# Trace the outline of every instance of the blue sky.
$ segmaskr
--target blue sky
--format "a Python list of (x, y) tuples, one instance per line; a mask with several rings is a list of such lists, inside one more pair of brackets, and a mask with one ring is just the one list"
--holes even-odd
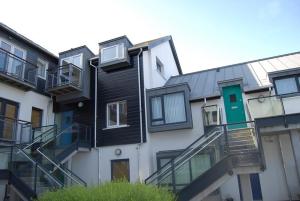
[(2, 6), (15, 8), (15, 12), (11, 12), (11, 9), (5, 9), (1, 11), (0, 16), (1, 21), (56, 54), (70, 48), (85, 44), (97, 54), (98, 42), (122, 35), (127, 35), (133, 43), (136, 43), (166, 35), (172, 35), (184, 73), (266, 57), (293, 52), (300, 51), (300, 1), (294, 0), (256, 0), (248, 1), (218, 0), (203, 1), (161, 0), (142, 1), (134, 0), (116, 0), (106, 1), (96, 0), (74, 1), (51, 0), (47, 1), (28, 0), (28, 1), (11, 0), (2, 2)]

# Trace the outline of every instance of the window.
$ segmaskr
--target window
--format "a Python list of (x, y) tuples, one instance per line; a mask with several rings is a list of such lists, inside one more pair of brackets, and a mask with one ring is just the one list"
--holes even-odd
[(164, 77), (164, 66), (162, 62), (160, 61), (158, 57), (156, 57), (156, 67), (158, 72)]
[(286, 94), (299, 92), (300, 91), (299, 86), (299, 77), (298, 77), (292, 76), (294, 77), (290, 77), (275, 79), (275, 83), (277, 95), (281, 95)]
[(237, 101), (236, 98), (236, 94), (232, 94), (228, 97), (230, 98), (230, 102), (233, 103)]
[(121, 159), (119, 160), (112, 160), (111, 163), (111, 179), (114, 180), (121, 180), (126, 179), (124, 180), (130, 181), (130, 172), (129, 159)]
[(184, 95), (183, 91), (178, 93), (168, 94), (151, 98), (152, 118), (151, 117), (152, 123), (152, 125), (170, 124), (171, 123), (185, 122), (186, 120), (185, 104), (184, 100)]
[(147, 90), (147, 118), (148, 130), (151, 132), (158, 132), (162, 131), (188, 128), (192, 128), (192, 123), (191, 110), (189, 102), (189, 92), (190, 94), (189, 88), (187, 84), (176, 84), (178, 85), (169, 86), (153, 89)]
[(78, 67), (80, 68), (84, 67), (82, 65), (82, 54), (78, 54), (78, 55), (71, 56), (66, 58), (61, 59), (61, 65), (73, 64)]
[(48, 62), (46, 62), (46, 61), (39, 58), (37, 61), (38, 71), (38, 76), (44, 79), (46, 78), (46, 72), (48, 68)]
[(125, 101), (121, 101), (119, 102), (108, 103), (107, 105), (107, 128), (109, 128), (127, 126), (127, 102)]
[(125, 55), (124, 53), (125, 51), (123, 42), (122, 44), (115, 45), (108, 47), (102, 48), (101, 51), (101, 63), (105, 63), (116, 60), (123, 59)]

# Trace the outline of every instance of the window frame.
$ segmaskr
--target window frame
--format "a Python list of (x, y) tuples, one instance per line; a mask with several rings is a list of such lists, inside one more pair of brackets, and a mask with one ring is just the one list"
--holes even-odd
[(114, 180), (113, 175), (113, 164), (119, 162), (128, 162), (128, 181), (129, 183), (131, 179), (130, 176), (130, 162), (129, 158), (125, 158), (123, 159), (114, 159), (110, 161), (111, 163), (111, 181), (112, 181)]
[[(190, 102), (190, 89), (188, 84), (187, 83), (183, 83), (181, 84), (171, 85), (157, 88), (149, 89), (146, 90), (146, 94), (147, 124), (148, 131), (151, 133), (166, 131), (184, 129), (193, 128), (192, 114)], [(171, 123), (163, 124), (153, 125), (152, 120), (152, 101), (151, 103), (152, 98), (161, 96), (162, 100), (162, 104), (164, 102), (163, 99), (163, 95), (173, 94), (176, 93), (180, 93), (180, 92), (184, 94), (184, 102), (186, 119), (182, 122)], [(157, 120), (159, 119), (155, 119), (153, 120)]]
[[(120, 107), (120, 103), (124, 103), (124, 102), (126, 103), (127, 111), (127, 118), (128, 116), (128, 108), (127, 101), (125, 100), (120, 101), (110, 102), (106, 104), (106, 128), (104, 129), (111, 129), (116, 128), (129, 127), (128, 122), (125, 124), (120, 124), (120, 113), (119, 109)], [(116, 125), (114, 125), (110, 126), (109, 123), (109, 107), (110, 105), (114, 105), (115, 103), (117, 107), (117, 110), (116, 108), (117, 114), (116, 113), (117, 120)], [(127, 119), (128, 121), (128, 118)]]
[[(184, 91), (177, 91), (179, 92), (175, 92), (163, 94), (155, 96), (150, 97), (150, 117), (151, 125), (153, 126), (166, 125), (170, 125), (182, 123), (186, 123), (187, 122), (187, 115), (186, 106), (186, 102), (184, 102), (185, 111), (185, 115), (186, 119), (185, 121), (178, 122), (166, 123), (165, 120), (165, 113), (164, 100), (164, 96), (166, 96), (174, 94), (183, 94), (184, 101), (185, 99), (185, 95)], [(152, 99), (159, 97), (161, 100), (162, 114), (162, 118), (157, 119), (153, 119), (152, 104)], [(163, 124), (156, 125), (152, 123), (154, 122), (154, 121), (163, 121)]]
[[(103, 47), (100, 52), (101, 53), (100, 58), (101, 58), (100, 61), (101, 64), (105, 64), (113, 61), (124, 59), (125, 55), (124, 50), (125, 52), (125, 47), (124, 43), (119, 43), (121, 44), (112, 45), (107, 47)], [(111, 48), (113, 48), (116, 47), (116, 56), (112, 58), (107, 60), (103, 60), (103, 57), (102, 56), (104, 51)], [(123, 52), (120, 52), (120, 48), (121, 48)], [(122, 55), (119, 54), (122, 53)], [(122, 49), (121, 47), (122, 45)]]
[[(38, 73), (37, 74), (39, 78), (46, 79), (47, 75), (47, 71), (49, 66), (49, 62), (41, 58), (39, 58), (37, 59)], [(44, 76), (41, 76), (39, 73), (39, 68), (41, 67), (38, 66), (38, 62), (46, 64), (45, 65), (45, 69)]]
[[(273, 81), (275, 92), (276, 95), (281, 96), (291, 95), (295, 94), (300, 93), (300, 74), (296, 74), (292, 75), (289, 75), (277, 77), (273, 78)], [(288, 93), (278, 94), (278, 90), (277, 88), (276, 81), (279, 80), (287, 79), (290, 78), (294, 78), (294, 79), (296, 83), (297, 88), (297, 92)]]
[(81, 69), (83, 69), (83, 54), (81, 53), (73, 55), (66, 57), (64, 57), (60, 59), (60, 66), (63, 66), (63, 61), (70, 58), (79, 56), (80, 58), (80, 66), (78, 66), (72, 63), (72, 65), (73, 65)]

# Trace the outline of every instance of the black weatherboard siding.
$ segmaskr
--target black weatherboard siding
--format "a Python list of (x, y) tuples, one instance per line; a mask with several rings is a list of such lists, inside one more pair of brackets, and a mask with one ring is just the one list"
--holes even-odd
[[(106, 146), (113, 145), (132, 144), (141, 142), (140, 131), (140, 125), (139, 102), (138, 74), (137, 57), (137, 53), (130, 55), (130, 66), (111, 72), (105, 72), (99, 67), (98, 80), (98, 108), (97, 131), (97, 146)], [(127, 123), (129, 127), (118, 128), (110, 129), (106, 129), (106, 104), (112, 102), (125, 100), (126, 99), (127, 103)], [(142, 65), (143, 63), (141, 53), (140, 58), (140, 68), (142, 72)], [(144, 132), (143, 141), (145, 141), (145, 123), (143, 123), (143, 128)], [(143, 83), (143, 80), (141, 76), (141, 83)], [(141, 90), (142, 96), (143, 98), (143, 90)], [(142, 98), (142, 106), (143, 104), (143, 100)], [(144, 118), (142, 122), (145, 122)], [(143, 84), (141, 87), (143, 88)]]

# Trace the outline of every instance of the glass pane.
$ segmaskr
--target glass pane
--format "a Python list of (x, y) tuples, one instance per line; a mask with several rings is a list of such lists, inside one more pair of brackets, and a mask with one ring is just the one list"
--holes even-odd
[(73, 62), (72, 63), (78, 67), (82, 67), (81, 64), (80, 59), (81, 61), (81, 55), (78, 55), (73, 57)]
[(256, 119), (254, 118), (259, 118), (273, 116), (281, 115), (284, 113), (281, 100), (277, 97), (275, 96), (271, 96), (273, 97), (262, 97), (254, 99), (250, 99), (248, 102), (249, 110), (251, 117), (252, 120)]
[(114, 46), (110, 47), (107, 48), (103, 49), (102, 50), (101, 59), (101, 63), (116, 59), (117, 58), (118, 58), (117, 52), (118, 50), (118, 46)]
[(109, 104), (108, 107), (108, 126), (113, 126), (117, 125), (117, 104)]
[(165, 123), (170, 123), (185, 122), (186, 120), (186, 114), (185, 107), (184, 94), (182, 93), (173, 93), (175, 94), (164, 95), (164, 100), (165, 118)]
[(192, 175), (193, 179), (197, 178), (197, 177), (210, 168), (211, 165), (210, 156), (209, 154), (199, 154), (197, 155), (191, 159), (191, 163)]
[(112, 178), (113, 180), (117, 180), (126, 179), (128, 182), (129, 180), (129, 160), (120, 160), (118, 161), (112, 161)]
[(1, 48), (9, 52), (11, 51), (11, 45), (8, 44), (2, 41), (1, 44)]
[(152, 120), (159, 119), (163, 118), (162, 117), (162, 106), (161, 97), (154, 97), (152, 98), (151, 99), (152, 116)]
[(47, 66), (46, 62), (43, 61), (38, 59), (37, 65), (38, 67), (38, 75), (42, 77), (45, 77), (46, 73), (46, 64)]
[(277, 88), (277, 93), (278, 95), (283, 94), (294, 93), (298, 91), (296, 81), (294, 77), (290, 78), (288, 78), (277, 80), (275, 80), (276, 90)]
[(127, 123), (127, 102), (120, 102), (119, 105), (119, 119), (120, 117), (119, 122), (119, 124), (122, 125), (126, 125)]

